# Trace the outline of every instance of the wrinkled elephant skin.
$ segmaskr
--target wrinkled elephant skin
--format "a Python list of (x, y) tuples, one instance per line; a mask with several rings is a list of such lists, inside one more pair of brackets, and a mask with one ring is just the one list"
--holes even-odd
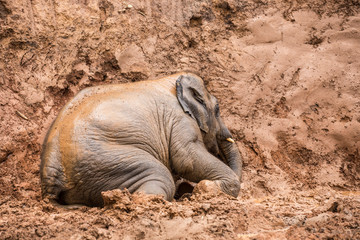
[(114, 189), (127, 189), (131, 192), (143, 192), (147, 194), (161, 194), (169, 201), (174, 197), (175, 191), (174, 176), (180, 176), (190, 181), (198, 182), (204, 179), (214, 181), (222, 191), (236, 197), (240, 191), (241, 168), (241, 156), (228, 130), (221, 119), (217, 100), (206, 89), (202, 79), (192, 73), (180, 73), (160, 79), (126, 84), (106, 85), (88, 88), (81, 91), (69, 102), (63, 108), (53, 123), (44, 142), (40, 169), (42, 192), (43, 197), (65, 204), (83, 204), (91, 206), (103, 206), (101, 192)]

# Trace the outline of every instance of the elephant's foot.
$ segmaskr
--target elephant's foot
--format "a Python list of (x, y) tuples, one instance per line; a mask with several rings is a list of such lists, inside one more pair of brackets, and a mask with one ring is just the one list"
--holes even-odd
[(135, 192), (139, 192), (151, 195), (160, 195), (164, 197), (165, 199), (169, 201), (172, 200), (173, 196), (172, 190), (169, 194), (168, 187), (165, 183), (155, 180), (151, 180), (153, 181), (148, 181), (141, 185)]
[[(223, 181), (215, 180), (216, 181), (205, 180), (201, 180), (195, 187), (193, 193), (199, 195), (206, 195), (217, 196), (226, 194), (228, 195), (236, 198), (238, 192), (237, 185), (235, 182), (234, 186), (230, 184), (225, 185)], [(229, 191), (229, 187), (230, 185), (230, 189)]]

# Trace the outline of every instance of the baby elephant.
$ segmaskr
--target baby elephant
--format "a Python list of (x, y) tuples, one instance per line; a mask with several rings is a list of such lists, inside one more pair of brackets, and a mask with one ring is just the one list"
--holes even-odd
[(40, 170), (41, 178), (42, 196), (63, 204), (84, 204), (90, 206), (103, 206), (101, 192), (114, 189), (128, 189), (131, 193), (138, 192), (163, 195), (167, 200), (173, 199), (175, 192), (174, 176), (179, 176), (191, 181), (211, 180), (224, 192), (235, 197), (239, 194), (242, 162), (240, 153), (229, 131), (221, 119), (217, 99), (208, 92), (201, 78), (191, 73), (180, 73), (156, 80), (124, 84), (106, 85), (88, 88), (81, 91), (69, 102), (63, 108), (53, 123), (44, 142)]

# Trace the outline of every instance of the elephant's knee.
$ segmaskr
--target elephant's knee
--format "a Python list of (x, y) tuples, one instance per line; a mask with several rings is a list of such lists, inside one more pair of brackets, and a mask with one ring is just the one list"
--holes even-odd
[(234, 178), (229, 178), (225, 179), (220, 183), (220, 187), (225, 193), (230, 195), (234, 197), (237, 197), (240, 191), (240, 182), (237, 177), (232, 177)]
[(150, 180), (152, 181), (148, 181), (141, 185), (135, 192), (142, 192), (146, 194), (148, 194), (159, 195), (164, 196), (165, 199), (169, 201), (173, 199), (175, 192), (175, 186), (173, 182), (166, 183), (162, 181), (154, 180)]

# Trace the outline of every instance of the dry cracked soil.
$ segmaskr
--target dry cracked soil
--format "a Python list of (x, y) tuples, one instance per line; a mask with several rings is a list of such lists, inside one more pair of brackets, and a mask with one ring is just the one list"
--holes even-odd
[[(171, 1), (139, 0), (118, 1), (109, 0), (0, 0), (0, 239), (329, 239), (360, 239), (360, 4), (359, 0), (284, 0), (242, 0), (175, 0)], [(204, 79), (209, 90), (219, 99), (222, 117), (232, 133), (243, 156), (243, 175), (240, 196), (234, 198), (215, 191), (199, 191), (168, 203), (158, 196), (132, 195), (125, 191), (116, 190), (102, 193), (107, 205), (103, 208), (78, 207), (70, 209), (58, 207), (41, 198), (39, 172), (41, 145), (47, 130), (64, 103), (85, 87), (104, 84), (132, 82), (152, 79), (185, 70), (196, 72)]]

